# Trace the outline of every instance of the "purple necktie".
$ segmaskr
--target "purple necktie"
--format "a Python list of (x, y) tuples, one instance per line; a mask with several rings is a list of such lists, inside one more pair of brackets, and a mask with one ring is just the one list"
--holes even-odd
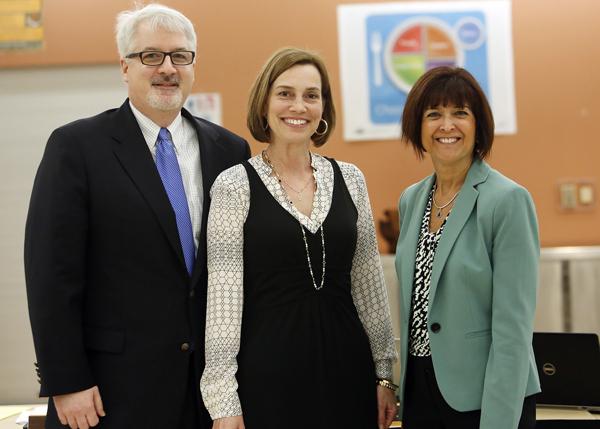
[(195, 260), (195, 248), (192, 225), (186, 196), (180, 169), (169, 130), (165, 128), (160, 128), (156, 146), (156, 164), (160, 176), (175, 214), (177, 226), (187, 269), (191, 276)]

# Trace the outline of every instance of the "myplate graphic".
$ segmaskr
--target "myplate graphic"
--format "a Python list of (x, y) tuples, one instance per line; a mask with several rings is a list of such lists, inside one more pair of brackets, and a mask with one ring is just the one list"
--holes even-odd
[(478, 80), (487, 94), (487, 45), (485, 41), (485, 18), (482, 13), (474, 11), (449, 14), (430, 14), (426, 16), (417, 16), (405, 14), (393, 15), (372, 15), (367, 18), (368, 69), (370, 118), (374, 124), (399, 123), (407, 94), (416, 80), (426, 71), (432, 68), (442, 66), (458, 66), (467, 68)]
[(399, 138), (399, 124), (407, 95), (416, 81), (425, 71), (438, 66), (458, 66), (469, 70), (479, 82), (489, 99), (497, 119), (497, 133), (509, 133), (517, 131), (514, 116), (514, 93), (512, 77), (512, 57), (510, 33), (510, 3), (503, 0), (475, 2), (438, 2), (373, 4), (340, 6), (338, 10), (344, 116), (344, 137), (348, 140)]
[[(412, 19), (398, 26), (389, 34), (385, 49), (383, 53), (387, 72), (393, 83), (404, 92), (408, 92), (421, 74), (432, 68), (442, 66), (455, 66), (463, 64), (463, 53), (451, 29), (442, 21), (428, 17)], [(370, 40), (373, 41), (381, 37), (381, 33), (376, 29), (371, 32)]]

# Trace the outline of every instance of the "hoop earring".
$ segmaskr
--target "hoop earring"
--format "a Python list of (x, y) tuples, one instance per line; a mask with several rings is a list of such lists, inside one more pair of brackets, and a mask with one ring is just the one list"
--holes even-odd
[(322, 136), (326, 134), (328, 130), (328, 125), (327, 121), (322, 118), (321, 117), (319, 124), (320, 126), (321, 121), (325, 124), (325, 128), (322, 132), (318, 132), (318, 126), (317, 129), (315, 130), (315, 134), (319, 136)]

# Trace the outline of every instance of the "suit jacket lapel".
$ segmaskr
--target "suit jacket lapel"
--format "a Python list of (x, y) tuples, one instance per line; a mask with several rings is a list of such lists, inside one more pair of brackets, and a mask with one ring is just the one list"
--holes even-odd
[(489, 173), (489, 166), (484, 162), (480, 160), (475, 160), (472, 164), (449, 217), (448, 218), (436, 250), (432, 269), (430, 289), (429, 310), (431, 308), (442, 272), (449, 255), (460, 232), (470, 216), (476, 202), (478, 195), (477, 185), (485, 181)]
[(220, 172), (220, 163), (215, 162), (217, 156), (214, 152), (216, 148), (216, 141), (218, 136), (214, 130), (200, 122), (189, 112), (185, 109), (182, 109), (182, 114), (193, 126), (196, 131), (200, 152), (201, 173), (202, 179), (203, 197), (201, 227), (199, 241), (194, 269), (192, 275), (192, 284), (196, 284), (197, 281), (206, 268), (207, 249), (206, 248), (206, 228), (210, 203), (210, 189), (214, 181)]
[(129, 105), (129, 100), (126, 100), (116, 114), (113, 137), (117, 142), (114, 146), (114, 152), (125, 170), (146, 200), (156, 216), (158, 222), (164, 231), (171, 246), (178, 256), (185, 270), (185, 263), (178, 232), (174, 213), (150, 152), (137, 122)]
[(411, 311), (412, 290), (414, 285), (414, 277), (416, 254), (423, 216), (427, 202), (428, 196), (435, 179), (435, 175), (431, 175), (430, 177), (423, 181), (415, 197), (414, 209), (411, 213), (401, 214), (403, 216), (409, 216), (404, 221), (407, 234), (404, 247), (407, 253), (401, 256), (400, 263), (404, 267), (401, 271), (403, 274), (401, 292), (403, 295), (403, 301), (405, 308), (403, 308), (403, 314), (410, 315)]

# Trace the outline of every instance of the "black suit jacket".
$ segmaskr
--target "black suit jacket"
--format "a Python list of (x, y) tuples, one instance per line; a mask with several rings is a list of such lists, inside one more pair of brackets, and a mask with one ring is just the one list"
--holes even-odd
[[(207, 277), (205, 228), (210, 201), (209, 191), (216, 176), (222, 171), (248, 158), (251, 152), (246, 141), (221, 127), (193, 116), (183, 109), (182, 114), (194, 125), (199, 139), (204, 198), (202, 229), (196, 264), (191, 279), (186, 270), (173, 211), (149, 150), (127, 100), (121, 107), (57, 128), (50, 137), (34, 183), (25, 232), (25, 267), (29, 309), (41, 383), (41, 396), (50, 396), (79, 391), (98, 384), (107, 415), (101, 422), (102, 428), (140, 427), (161, 429), (174, 427), (180, 417), (189, 377), (194, 377), (197, 387), (204, 364), (204, 333)], [(51, 400), (46, 427), (60, 427)], [(189, 375), (191, 357), (194, 371)]]

